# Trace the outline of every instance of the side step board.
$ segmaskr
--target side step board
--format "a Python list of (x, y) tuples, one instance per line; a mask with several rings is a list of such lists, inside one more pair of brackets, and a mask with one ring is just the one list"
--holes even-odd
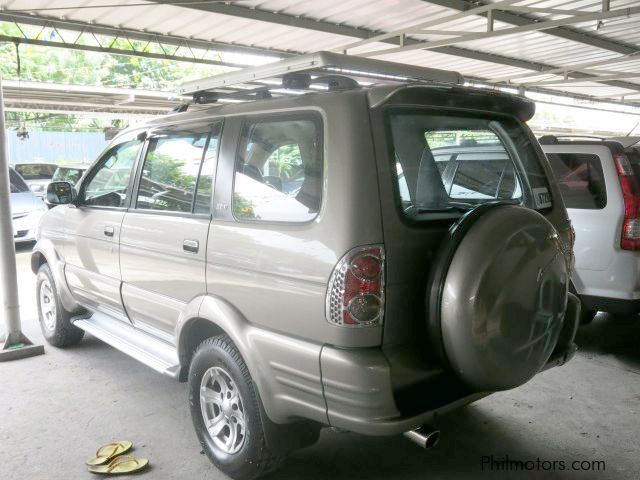
[(174, 347), (147, 334), (131, 326), (100, 312), (96, 312), (90, 318), (84, 319), (80, 318), (72, 322), (75, 326), (82, 329), (117, 349), (125, 353), (153, 369), (177, 380), (180, 370), (177, 352)]

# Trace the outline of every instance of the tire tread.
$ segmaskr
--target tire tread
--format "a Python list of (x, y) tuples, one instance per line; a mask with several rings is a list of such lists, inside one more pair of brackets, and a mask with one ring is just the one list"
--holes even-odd
[[(259, 413), (258, 399), (253, 387), (251, 376), (247, 367), (240, 353), (229, 337), (225, 334), (208, 338), (201, 342), (196, 348), (193, 357), (195, 359), (200, 351), (211, 348), (222, 350), (227, 353), (239, 368), (246, 383), (251, 396), (248, 400), (251, 404), (251, 408), (255, 408)], [(249, 480), (256, 479), (273, 471), (285, 460), (286, 456), (274, 454), (268, 447), (264, 433), (256, 431), (260, 443), (259, 452), (256, 460), (251, 462), (255, 467), (251, 475), (241, 477), (245, 480)]]

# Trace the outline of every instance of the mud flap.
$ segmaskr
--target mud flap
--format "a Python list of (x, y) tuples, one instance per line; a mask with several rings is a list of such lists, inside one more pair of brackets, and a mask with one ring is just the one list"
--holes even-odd
[(321, 428), (320, 424), (316, 422), (304, 420), (288, 424), (277, 424), (270, 420), (264, 408), (257, 385), (253, 381), (253, 386), (257, 396), (260, 410), (260, 416), (266, 440), (267, 446), (271, 452), (277, 455), (284, 455), (292, 451), (312, 445), (318, 440)]

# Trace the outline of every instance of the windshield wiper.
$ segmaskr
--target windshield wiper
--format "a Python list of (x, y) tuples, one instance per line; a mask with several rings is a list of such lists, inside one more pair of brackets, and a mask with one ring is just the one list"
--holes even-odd
[(502, 199), (498, 200), (481, 201), (477, 203), (458, 201), (448, 201), (445, 205), (434, 207), (429, 207), (417, 204), (412, 204), (405, 208), (405, 213), (410, 214), (414, 213), (418, 214), (427, 213), (442, 213), (459, 211), (460, 212), (467, 212), (480, 205), (493, 204), (519, 204), (522, 202), (518, 199)]
[(474, 208), (480, 204), (461, 202), (447, 202), (447, 204), (442, 206), (434, 207), (427, 207), (423, 205), (417, 205), (413, 204), (405, 208), (405, 213), (410, 214), (415, 213), (419, 214), (426, 213), (441, 213), (458, 211), (459, 212), (466, 212)]

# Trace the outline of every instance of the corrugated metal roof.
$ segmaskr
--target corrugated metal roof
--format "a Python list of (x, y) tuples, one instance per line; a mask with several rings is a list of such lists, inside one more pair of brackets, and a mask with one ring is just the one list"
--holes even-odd
[[(0, 0), (3, 11), (29, 11), (41, 16), (171, 35), (185, 38), (212, 41), (299, 53), (335, 49), (358, 40), (362, 37), (343, 34), (349, 31), (384, 33), (413, 26), (421, 22), (445, 18), (461, 10), (441, 5), (458, 6), (465, 2), (431, 2), (427, 0), (324, 0), (309, 1), (273, 0), (242, 0), (230, 4), (212, 3), (217, 13), (201, 10), (207, 5), (191, 3), (180, 6), (136, 0)], [(593, 39), (604, 39), (619, 45), (618, 51), (557, 36), (550, 31), (531, 31), (455, 44), (455, 49), (413, 50), (380, 55), (382, 59), (422, 66), (457, 70), (465, 76), (491, 80), (510, 78), (532, 73), (531, 68), (523, 68), (523, 62), (571, 69), (573, 65), (621, 58), (621, 51), (640, 51), (640, 15), (598, 21), (590, 21), (563, 28), (588, 34)], [(625, 78), (627, 88), (602, 83), (588, 82), (551, 86), (545, 88), (596, 96), (631, 94), (640, 89), (640, 78)], [(513, 3), (519, 6), (597, 12), (602, 10), (602, 0), (522, 0)], [(441, 30), (454, 30), (468, 32), (484, 32), (487, 28), (487, 19), (478, 15), (471, 15), (432, 27)], [(621, 63), (599, 65), (596, 70), (619, 72), (640, 72), (640, 56)], [(541, 21), (563, 19), (563, 14), (517, 13), (521, 18), (536, 18)], [(354, 54), (393, 47), (387, 43), (375, 42), (349, 52)], [(610, 0), (610, 10), (640, 6), (637, 0)], [(283, 20), (277, 23), (256, 19), (252, 12), (274, 14)], [(563, 78), (563, 72), (555, 75), (546, 74), (518, 81), (532, 82)], [(413, 39), (434, 41), (450, 38), (442, 35), (411, 35)], [(494, 31), (514, 26), (496, 19)], [(295, 19), (312, 20), (303, 29)], [(350, 27), (333, 33), (328, 26)], [(226, 11), (241, 8), (241, 14)], [(314, 22), (323, 28), (314, 28)], [(514, 65), (507, 65), (511, 58)]]

